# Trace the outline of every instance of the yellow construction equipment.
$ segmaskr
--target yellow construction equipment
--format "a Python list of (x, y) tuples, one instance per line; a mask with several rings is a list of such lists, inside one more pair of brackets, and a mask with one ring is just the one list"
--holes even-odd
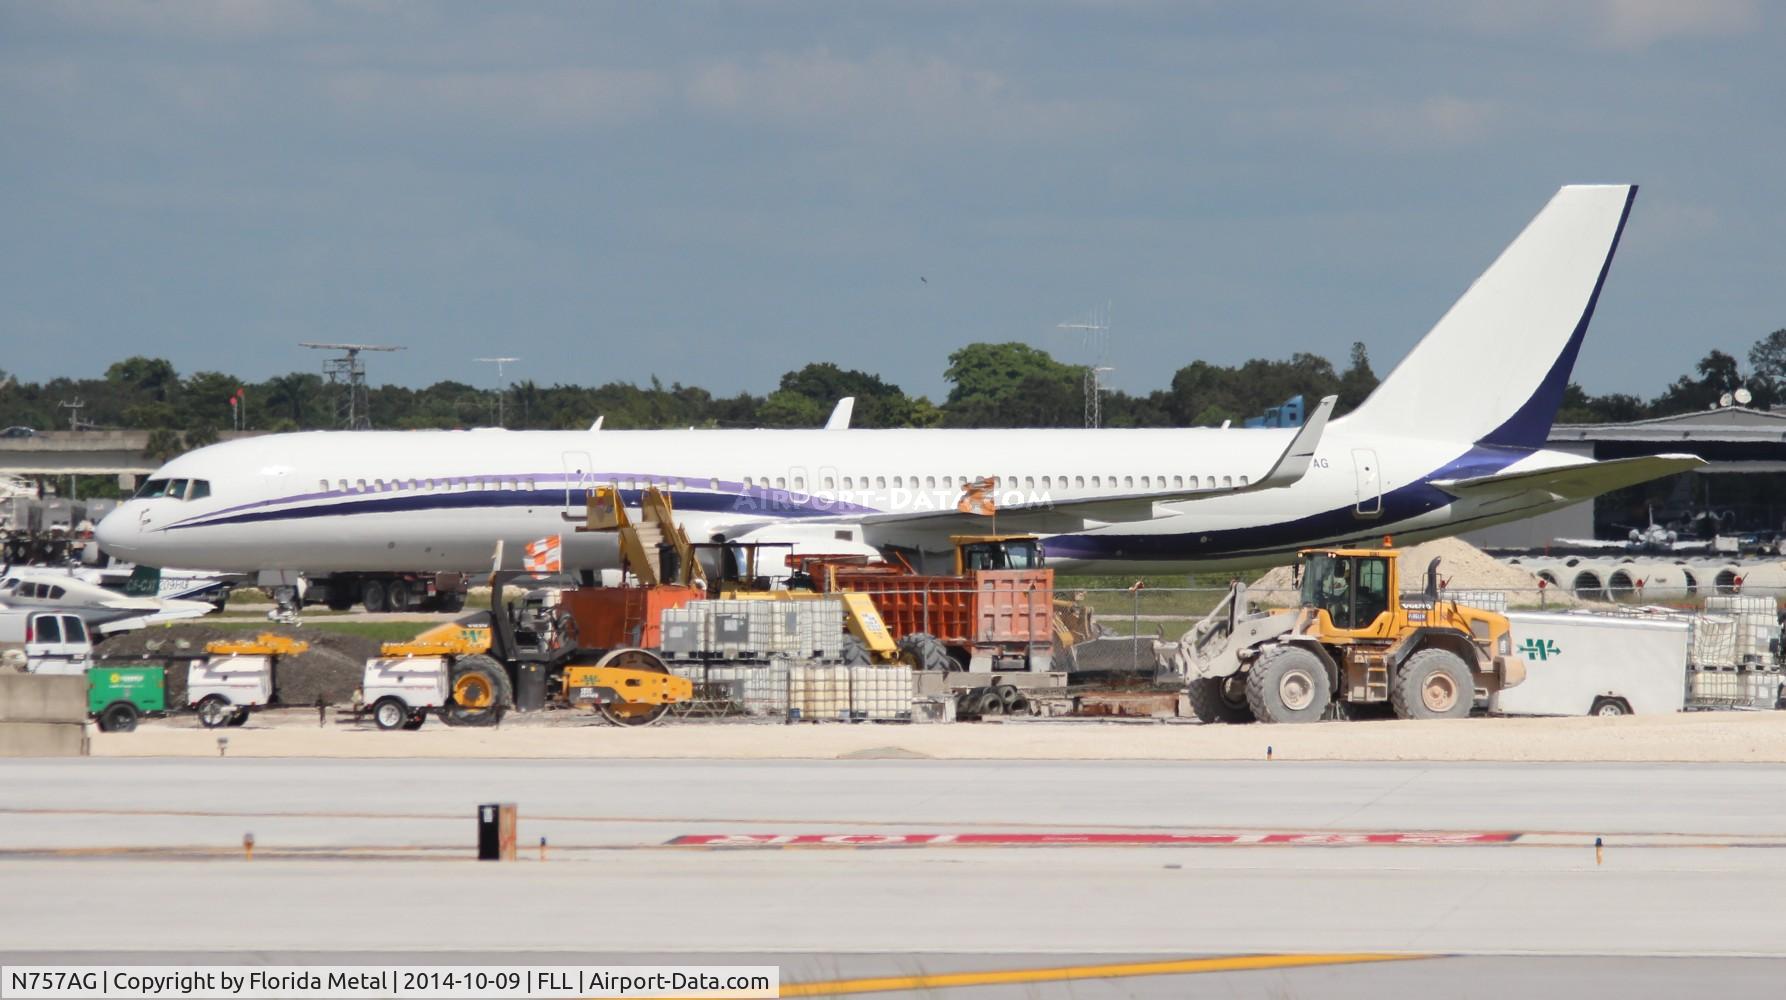
[(642, 491), (640, 498), (641, 522), (633, 524), (616, 486), (599, 484), (588, 494), (585, 523), (578, 531), (612, 531), (618, 533), (623, 570), (632, 574), (643, 587), (670, 584), (707, 589), (705, 573), (684, 530), (675, 520), (669, 496), (653, 485)]
[[(692, 683), (670, 673), (660, 658), (643, 649), (617, 649), (601, 654), (571, 646), (538, 650), (515, 648), (511, 639), (509, 652), (502, 654), (497, 630), (482, 622), (437, 625), (408, 640), (383, 643), (380, 652), (382, 659), (436, 657), (445, 661), (449, 671), (449, 701), (441, 713), (448, 724), (479, 725), (494, 723), (499, 709), (512, 703), (519, 669), (546, 671), (546, 691), (555, 693), (560, 704), (591, 707), (613, 724), (628, 726), (646, 725), (659, 720), (671, 704), (692, 698)], [(579, 662), (595, 656), (594, 662)]]
[(309, 650), (308, 642), (270, 633), (264, 632), (250, 639), (213, 640), (205, 645), (206, 652), (213, 655), (228, 656), (295, 655)]
[(1337, 707), (1388, 703), (1399, 718), (1455, 718), (1469, 715), (1478, 695), (1519, 684), (1525, 677), (1525, 662), (1514, 655), (1508, 617), (1445, 597), (1439, 587), (1436, 558), (1428, 568), (1424, 593), (1403, 595), (1399, 550), (1386, 547), (1306, 550), (1299, 554), (1300, 606), (1293, 610), (1249, 615), (1243, 586), (1237, 583), (1226, 600), (1187, 633), (1171, 656), (1173, 664), (1187, 679), (1192, 707), (1204, 721), (1311, 721), (1339, 713)]

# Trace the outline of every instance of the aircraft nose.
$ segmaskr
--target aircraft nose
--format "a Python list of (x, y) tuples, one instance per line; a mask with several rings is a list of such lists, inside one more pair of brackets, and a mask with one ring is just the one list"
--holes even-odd
[(94, 528), (94, 536), (103, 551), (116, 558), (133, 561), (136, 557), (136, 543), (140, 536), (137, 511), (129, 504), (121, 504), (101, 520)]

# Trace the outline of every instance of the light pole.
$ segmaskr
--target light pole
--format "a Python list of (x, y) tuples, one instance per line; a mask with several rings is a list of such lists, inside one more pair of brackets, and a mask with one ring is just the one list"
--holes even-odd
[(519, 357), (484, 357), (473, 359), (481, 363), (491, 363), (496, 365), (498, 386), (497, 386), (498, 416), (497, 425), (500, 427), (505, 426), (504, 387), (503, 375), (506, 364), (519, 362)]

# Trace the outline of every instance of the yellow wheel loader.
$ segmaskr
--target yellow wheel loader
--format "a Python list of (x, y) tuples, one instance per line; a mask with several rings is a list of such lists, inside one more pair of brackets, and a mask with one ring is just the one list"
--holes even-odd
[(1387, 705), (1403, 719), (1459, 718), (1469, 715), (1478, 697), (1519, 683), (1525, 677), (1525, 662), (1514, 654), (1507, 616), (1447, 599), (1439, 589), (1436, 558), (1427, 570), (1425, 591), (1414, 595), (1401, 594), (1400, 552), (1387, 546), (1381, 549), (1345, 548), (1306, 550), (1299, 554), (1300, 601), (1297, 609), (1252, 613), (1244, 585), (1236, 583), (1225, 600), (1175, 645), (1161, 649), (1163, 666), (1185, 680), (1194, 713), (1205, 722), (1302, 722), (1341, 717), (1362, 706)]

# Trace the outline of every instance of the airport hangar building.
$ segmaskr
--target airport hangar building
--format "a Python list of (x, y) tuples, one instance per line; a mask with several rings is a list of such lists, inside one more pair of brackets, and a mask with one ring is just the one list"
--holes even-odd
[(1630, 528), (1646, 526), (1652, 504), (1657, 522), (1708, 510), (1727, 516), (1719, 529), (1722, 534), (1786, 533), (1786, 408), (1767, 410), (1730, 406), (1628, 422), (1554, 425), (1546, 446), (1599, 460), (1671, 453), (1691, 453), (1706, 459), (1709, 464), (1696, 470), (1613, 493), (1539, 517), (1484, 529), (1463, 536), (1478, 547), (1508, 549), (1542, 549), (1557, 538), (1622, 538)]

